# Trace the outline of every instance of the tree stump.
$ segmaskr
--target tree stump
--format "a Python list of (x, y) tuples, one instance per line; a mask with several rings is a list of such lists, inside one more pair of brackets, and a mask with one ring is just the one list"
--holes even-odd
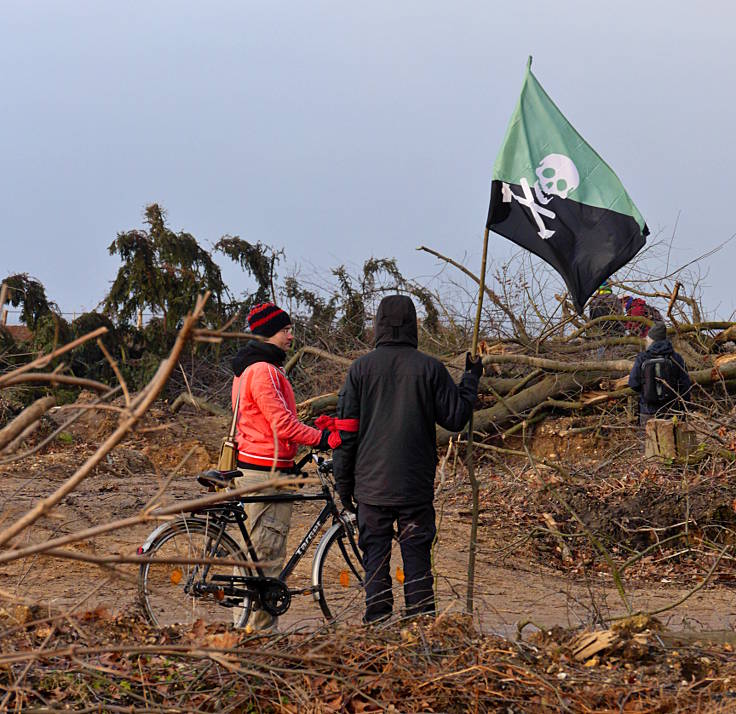
[(656, 457), (663, 459), (687, 459), (697, 446), (695, 431), (685, 423), (672, 419), (651, 419), (646, 423), (645, 436), (645, 458)]

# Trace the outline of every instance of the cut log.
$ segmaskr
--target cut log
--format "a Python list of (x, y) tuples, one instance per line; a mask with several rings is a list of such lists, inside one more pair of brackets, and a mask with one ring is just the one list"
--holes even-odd
[(691, 379), (694, 383), (702, 385), (708, 385), (718, 381), (732, 379), (736, 377), (736, 361), (729, 361), (729, 362), (718, 364), (712, 368), (693, 371), (689, 373)]
[(736, 325), (733, 325), (714, 337), (714, 344), (724, 344), (729, 341), (733, 341), (736, 342)]
[(504, 396), (517, 389), (518, 387), (523, 386), (525, 381), (532, 381), (526, 379), (498, 377), (481, 377), (479, 384), (479, 393), (484, 394), (490, 394), (495, 393)]
[(736, 353), (731, 353), (716, 357), (714, 361), (715, 366), (719, 369), (723, 368), (726, 365), (733, 362), (736, 362)]
[(52, 396), (47, 396), (36, 401), (21, 412), (19, 415), (0, 431), (0, 451), (18, 436), (29, 426), (42, 417), (50, 408), (56, 404), (56, 399)]
[(297, 404), (297, 412), (299, 420), (306, 420), (312, 417), (335, 409), (337, 405), (338, 396), (337, 392), (332, 392), (315, 397), (304, 401)]

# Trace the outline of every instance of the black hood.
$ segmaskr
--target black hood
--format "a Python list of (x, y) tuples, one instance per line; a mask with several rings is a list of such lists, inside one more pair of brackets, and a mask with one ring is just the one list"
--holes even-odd
[(673, 353), (674, 351), (672, 344), (669, 339), (657, 341), (652, 343), (647, 350), (648, 354), (658, 355), (663, 356), (668, 355)]
[(235, 376), (237, 377), (249, 366), (258, 362), (267, 362), (278, 366), (282, 365), (286, 357), (286, 353), (279, 347), (270, 343), (262, 342), (252, 340), (244, 348), (239, 351), (232, 361), (232, 365)]
[(418, 344), (417, 319), (415, 307), (412, 300), (408, 296), (400, 295), (392, 295), (383, 298), (379, 305), (375, 320), (375, 346), (390, 345), (406, 345), (416, 348)]

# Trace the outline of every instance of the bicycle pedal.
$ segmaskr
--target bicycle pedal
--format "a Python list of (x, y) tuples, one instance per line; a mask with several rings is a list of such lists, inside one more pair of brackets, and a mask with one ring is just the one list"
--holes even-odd
[(289, 589), (289, 595), (308, 595), (316, 593), (320, 590), (319, 586), (311, 586), (309, 587), (303, 588)]
[(230, 608), (238, 607), (242, 607), (242, 600), (235, 600), (226, 598), (218, 604), (223, 607)]

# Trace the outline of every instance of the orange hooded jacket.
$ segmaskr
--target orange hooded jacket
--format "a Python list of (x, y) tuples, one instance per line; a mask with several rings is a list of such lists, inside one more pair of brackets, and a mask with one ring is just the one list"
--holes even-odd
[[(275, 469), (288, 469), (294, 465), (294, 458), (299, 444), (314, 446), (320, 443), (321, 431), (301, 423), (296, 417), (296, 405), (293, 390), (283, 370), (267, 362), (257, 362), (247, 367), (239, 376), (234, 378), (232, 390), (232, 405), (234, 410), (238, 391), (240, 395), (236, 433), (236, 442), (238, 449), (238, 459), (240, 463), (272, 468), (276, 458)], [(277, 438), (277, 451), (275, 445), (274, 432)]]

